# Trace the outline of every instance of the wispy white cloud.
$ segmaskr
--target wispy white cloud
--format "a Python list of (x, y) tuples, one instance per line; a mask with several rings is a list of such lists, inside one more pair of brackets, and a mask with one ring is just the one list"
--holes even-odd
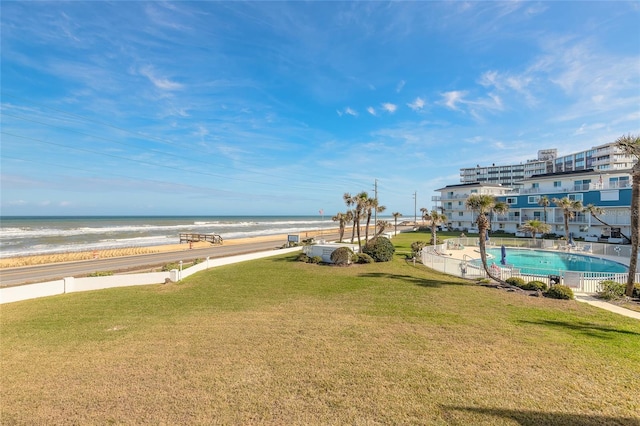
[(513, 74), (503, 73), (494, 70), (483, 73), (480, 77), (479, 82), (482, 86), (491, 88), (492, 87), (502, 93), (509, 92), (513, 92), (524, 97), (526, 103), (530, 106), (537, 104), (537, 100), (529, 88), (533, 81), (534, 77), (530, 73), (526, 72), (519, 75)]
[(444, 105), (451, 109), (455, 110), (459, 110), (458, 104), (464, 102), (464, 96), (468, 93), (465, 91), (448, 91), (450, 92), (445, 92), (441, 94), (443, 101)]
[(346, 107), (342, 110), (337, 110), (337, 114), (340, 116), (346, 115), (357, 116), (358, 116), (358, 112), (352, 108), (350, 107)]
[(383, 109), (388, 112), (392, 114), (396, 112), (397, 108), (397, 105), (390, 103), (383, 103), (382, 106)]
[(405, 80), (401, 80), (396, 87), (396, 92), (399, 93), (401, 92), (404, 87), (406, 83)]
[(412, 102), (407, 104), (408, 107), (415, 111), (417, 111), (423, 109), (425, 105), (425, 101), (422, 98), (418, 97)]
[(595, 130), (598, 130), (606, 127), (607, 126), (603, 123), (599, 123), (587, 124), (585, 123), (580, 126), (574, 133), (574, 135), (579, 135), (586, 134)]
[(369, 106), (367, 109), (367, 112), (372, 115), (375, 116), (376, 116), (376, 111), (373, 107)]
[(138, 70), (140, 74), (148, 78), (151, 83), (157, 88), (162, 90), (166, 90), (170, 91), (182, 89), (183, 85), (179, 83), (172, 81), (167, 78), (157, 76), (153, 67), (149, 66), (144, 66)]

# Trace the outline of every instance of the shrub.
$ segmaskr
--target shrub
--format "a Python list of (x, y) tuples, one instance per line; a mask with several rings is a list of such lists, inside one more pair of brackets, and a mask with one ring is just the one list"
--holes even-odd
[(354, 254), (350, 248), (346, 247), (339, 247), (331, 253), (330, 259), (335, 265), (341, 266), (348, 265), (351, 261)]
[(384, 237), (378, 237), (370, 241), (369, 240), (363, 249), (364, 253), (369, 255), (377, 262), (386, 262), (391, 260), (395, 251), (395, 248), (389, 239)]
[(550, 298), (571, 300), (574, 299), (574, 295), (572, 289), (564, 285), (558, 284), (551, 287), (546, 291), (545, 296)]
[(633, 297), (637, 297), (640, 298), (640, 283), (635, 283), (634, 285), (634, 289), (632, 293)]
[(304, 253), (299, 253), (296, 258), (296, 261), (305, 262), (305, 263), (309, 262), (309, 258), (310, 259), (308, 255)]
[(111, 271), (98, 271), (88, 274), (88, 277), (95, 277), (108, 276), (112, 276), (114, 273)]
[[(436, 237), (436, 241), (435, 245), (439, 245), (443, 243), (443, 242), (440, 238)], [(429, 245), (434, 245), (433, 240), (432, 238), (429, 243)]]
[(356, 263), (363, 264), (367, 264), (374, 263), (375, 261), (372, 257), (365, 253), (359, 253), (361, 254), (354, 255), (354, 262)]
[(174, 270), (179, 270), (180, 268), (179, 264), (177, 263), (168, 263), (170, 264), (166, 264), (162, 267), (162, 271), (170, 271), (176, 269)]
[(318, 264), (323, 262), (323, 260), (321, 256), (314, 256), (310, 258), (308, 262), (314, 264)]
[(505, 280), (506, 283), (514, 286), (522, 288), (525, 284), (525, 280), (519, 277), (510, 277)]
[(626, 288), (625, 284), (618, 283), (612, 280), (606, 280), (600, 282), (600, 287), (601, 289), (598, 293), (599, 297), (606, 300), (614, 300), (622, 298), (625, 294)]
[(521, 286), (522, 289), (527, 290), (541, 290), (543, 291), (547, 289), (547, 284), (541, 281), (535, 280), (534, 281), (530, 281)]
[(411, 244), (412, 253), (413, 257), (414, 257), (418, 255), (422, 249), (423, 248), (427, 245), (427, 243), (423, 241), (417, 241), (412, 243)]

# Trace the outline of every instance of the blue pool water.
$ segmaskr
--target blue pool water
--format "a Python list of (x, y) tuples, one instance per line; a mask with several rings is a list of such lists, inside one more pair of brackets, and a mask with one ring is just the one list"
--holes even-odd
[[(553, 274), (557, 274), (562, 271), (599, 272), (624, 273), (629, 270), (625, 265), (604, 259), (572, 253), (551, 252), (536, 250), (527, 250), (512, 248), (506, 248), (506, 263), (518, 269), (523, 273), (544, 275)], [(492, 248), (487, 249), (489, 266), (493, 261), (500, 267), (501, 252), (501, 248)], [(481, 264), (479, 259), (474, 261), (477, 265)]]

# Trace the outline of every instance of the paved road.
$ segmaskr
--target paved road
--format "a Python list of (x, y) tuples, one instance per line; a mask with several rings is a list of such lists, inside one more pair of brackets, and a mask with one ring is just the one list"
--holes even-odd
[[(89, 260), (12, 268), (0, 269), (0, 285), (7, 286), (27, 283), (42, 282), (73, 276), (77, 277), (98, 271), (128, 271), (183, 261), (188, 261), (198, 258), (216, 258), (261, 251), (271, 250), (281, 246), (287, 241), (268, 241), (264, 242), (256, 242), (245, 244), (212, 246), (208, 248), (187, 250), (178, 252), (168, 252), (122, 257)], [(339, 236), (328, 234), (322, 238), (329, 240), (336, 240)]]

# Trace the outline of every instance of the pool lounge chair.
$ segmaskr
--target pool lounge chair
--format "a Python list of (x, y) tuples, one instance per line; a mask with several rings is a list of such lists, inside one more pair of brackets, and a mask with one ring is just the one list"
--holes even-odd
[(591, 253), (592, 249), (592, 248), (591, 244), (586, 244), (580, 247), (579, 246), (579, 251), (585, 252), (587, 253)]

